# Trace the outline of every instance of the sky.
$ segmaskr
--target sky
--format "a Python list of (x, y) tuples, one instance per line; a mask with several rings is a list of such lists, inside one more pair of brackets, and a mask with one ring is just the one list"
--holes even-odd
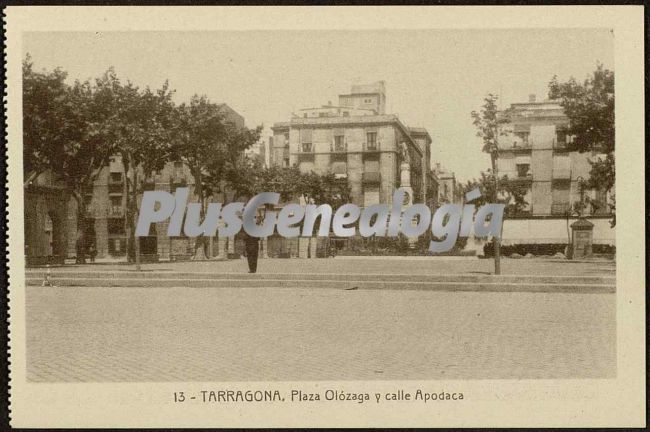
[(487, 93), (500, 94), (500, 108), (506, 108), (512, 103), (528, 101), (528, 94), (537, 94), (537, 100), (546, 99), (549, 81), (556, 74), (561, 81), (573, 76), (581, 81), (594, 71), (598, 61), (610, 69), (614, 68), (614, 34), (608, 29), (517, 29), (510, 30), (256, 31), (166, 32), (51, 32), (24, 33), (23, 52), (30, 55), (36, 69), (51, 69), (59, 67), (68, 72), (70, 81), (92, 79), (113, 66), (120, 78), (144, 87), (158, 88), (167, 80), (176, 92), (174, 98), (177, 103), (188, 101), (193, 94), (205, 94), (213, 102), (224, 102), (244, 116), (248, 127), (264, 125), (264, 139), (268, 141), (273, 123), (290, 119), (291, 113), (303, 108), (338, 102), (338, 94), (349, 93), (351, 84), (385, 80), (388, 113), (397, 114), (405, 125), (427, 128), (432, 138), (432, 159), (454, 172), (461, 181), (477, 177), (489, 167), (489, 157), (481, 152), (481, 143), (471, 122), (470, 111), (479, 109)]

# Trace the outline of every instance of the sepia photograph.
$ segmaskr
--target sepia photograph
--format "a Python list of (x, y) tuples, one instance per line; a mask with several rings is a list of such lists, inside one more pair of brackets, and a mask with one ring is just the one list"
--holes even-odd
[[(613, 25), (584, 27), (252, 29), (29, 31), (20, 32), (20, 136), (10, 144), (19, 154), (22, 189), (12, 191), (22, 209), (9, 241), (21, 252), (24, 376), (27, 385), (196, 383), (195, 390), (175, 389), (164, 397), (175, 406), (191, 403), (335, 403), (384, 404), (395, 400), (452, 405), (472, 396), (462, 383), (508, 380), (544, 384), (549, 380), (614, 381), (626, 374), (620, 363), (620, 257), (617, 218), (617, 178), (619, 134), (616, 32)], [(387, 394), (327, 382), (364, 382), (368, 386), (393, 382), (428, 382), (428, 387)], [(637, 286), (643, 296), (644, 275)]]

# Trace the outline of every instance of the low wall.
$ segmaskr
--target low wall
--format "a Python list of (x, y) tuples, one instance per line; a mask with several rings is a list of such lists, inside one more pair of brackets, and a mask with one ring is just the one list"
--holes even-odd
[[(552, 219), (534, 219), (507, 219), (503, 221), (503, 226), (502, 245), (542, 243), (568, 243), (567, 228), (567, 222), (566, 218)], [(593, 233), (593, 244), (605, 244), (615, 246), (615, 228), (611, 228), (609, 218), (588, 218), (589, 221), (594, 224)], [(570, 226), (577, 218), (569, 218), (569, 234), (571, 230)]]

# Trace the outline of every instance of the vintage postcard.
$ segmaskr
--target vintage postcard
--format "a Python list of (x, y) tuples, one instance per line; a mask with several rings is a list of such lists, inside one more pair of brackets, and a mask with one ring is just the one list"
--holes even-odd
[(640, 427), (645, 425), (644, 47), (642, 7), (550, 7), (6, 7), (5, 14), (7, 177), (11, 426), (19, 427)]

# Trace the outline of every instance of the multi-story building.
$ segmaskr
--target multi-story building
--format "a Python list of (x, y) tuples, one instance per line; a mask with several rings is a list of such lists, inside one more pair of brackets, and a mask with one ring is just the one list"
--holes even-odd
[(586, 189), (580, 185), (590, 177), (591, 166), (589, 161), (604, 156), (596, 151), (583, 153), (568, 150), (571, 137), (565, 132), (569, 121), (561, 106), (555, 101), (536, 102), (535, 96), (531, 95), (527, 103), (513, 103), (508, 109), (499, 113), (499, 117), (504, 120), (499, 139), (498, 171), (500, 176), (507, 176), (507, 181), (521, 188), (525, 193), (526, 206), (504, 223), (504, 242), (554, 243), (567, 241), (567, 217), (571, 218), (577, 216), (571, 212), (573, 204), (578, 202), (589, 203), (583, 212), (594, 224), (594, 243), (614, 244), (614, 230), (609, 227), (610, 212), (609, 197), (604, 191)]
[[(62, 185), (57, 184), (48, 173), (43, 173), (25, 187), (26, 222), (25, 231), (26, 254), (32, 262), (45, 262), (47, 256), (55, 256), (58, 261), (76, 256), (76, 242), (78, 229), (76, 203), (64, 190)], [(109, 164), (98, 171), (92, 187), (88, 188), (83, 197), (86, 210), (86, 227), (83, 235), (86, 246), (92, 245), (96, 248), (98, 258), (123, 258), (127, 252), (126, 194), (124, 168), (119, 155), (115, 155), (110, 158)], [(140, 238), (140, 248), (144, 259), (153, 258), (180, 258), (193, 254), (194, 241), (186, 237), (170, 238), (166, 235), (166, 221), (153, 226), (149, 236)], [(195, 200), (193, 193), (194, 181), (187, 167), (181, 162), (168, 162), (163, 169), (144, 181), (144, 190), (165, 190), (173, 193), (177, 187), (188, 187), (190, 191), (190, 200)], [(226, 121), (241, 128), (245, 127), (244, 118), (226, 104), (221, 104), (220, 107)], [(228, 252), (236, 252), (234, 239), (228, 245)], [(240, 243), (238, 249), (244, 247)]]
[(274, 123), (270, 152), (270, 164), (286, 167), (296, 165), (304, 172), (313, 171), (320, 174), (331, 172), (348, 182), (353, 203), (363, 207), (378, 203), (391, 203), (394, 189), (401, 186), (400, 170), (403, 163), (408, 162), (410, 171), (410, 186), (413, 191), (412, 202), (427, 202), (430, 185), (434, 178), (430, 171), (431, 139), (426, 129), (408, 127), (401, 122), (397, 115), (385, 113), (386, 98), (385, 85), (382, 81), (366, 85), (353, 85), (350, 93), (340, 95), (338, 105), (328, 104), (320, 107), (303, 109), (293, 115), (289, 121)]
[(438, 203), (441, 205), (451, 203), (460, 203), (462, 199), (461, 194), (461, 189), (454, 172), (448, 170), (439, 163), (436, 163), (433, 171), (436, 176), (438, 184)]
[[(302, 172), (314, 172), (320, 174), (333, 173), (350, 187), (351, 202), (361, 207), (366, 207), (375, 204), (391, 204), (395, 188), (404, 187), (410, 195), (410, 202), (426, 203), (433, 208), (437, 206), (437, 185), (436, 178), (430, 167), (432, 139), (426, 129), (406, 126), (396, 114), (386, 114), (386, 98), (385, 83), (381, 81), (369, 84), (352, 86), (350, 93), (339, 95), (338, 105), (330, 103), (319, 107), (302, 109), (292, 115), (290, 121), (275, 123), (272, 128), (273, 136), (270, 140), (269, 158), (271, 165), (287, 167), (297, 165)], [(285, 254), (300, 256), (317, 256), (315, 242), (304, 239), (294, 239), (289, 242), (284, 239), (269, 238), (268, 248), (270, 255)], [(337, 247), (347, 248), (353, 239), (338, 239)], [(305, 250), (307, 242), (314, 250), (310, 253)]]

